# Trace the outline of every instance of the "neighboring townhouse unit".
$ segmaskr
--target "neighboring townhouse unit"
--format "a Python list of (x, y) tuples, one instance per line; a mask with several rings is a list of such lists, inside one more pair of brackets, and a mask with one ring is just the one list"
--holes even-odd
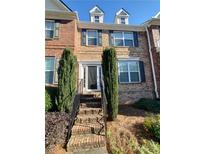
[(57, 71), (59, 58), (60, 58), (65, 48), (69, 48), (73, 50), (75, 53), (76, 47), (76, 41), (77, 27), (76, 14), (61, 1), (59, 0), (46, 0), (45, 17), (45, 65), (45, 81), (47, 85), (53, 85), (57, 84)]
[(154, 80), (156, 80), (156, 88), (158, 95), (158, 99), (160, 96), (160, 12), (153, 17), (149, 20), (144, 23), (144, 24), (147, 28), (148, 34), (147, 34), (150, 41), (150, 47), (151, 53), (150, 55), (153, 60), (153, 68), (154, 70), (153, 75)]
[[(76, 51), (77, 59), (79, 64), (78, 79), (84, 81), (84, 93), (94, 92), (100, 90), (100, 81), (102, 76), (101, 63), (101, 58), (103, 50), (107, 47), (115, 47), (117, 54), (119, 70), (119, 97), (120, 103), (130, 103), (135, 101), (141, 98), (154, 98), (154, 91), (152, 77), (151, 67), (148, 50), (146, 32), (144, 26), (132, 26), (128, 24), (128, 18), (125, 19), (126, 23), (118, 22), (114, 24), (107, 24), (103, 23), (93, 22), (92, 18), (92, 14), (89, 16), (91, 17), (90, 22), (78, 22), (77, 27), (78, 25), (77, 53)], [(116, 14), (121, 15), (128, 15), (127, 11), (122, 9)], [(92, 9), (102, 10), (96, 6)], [(121, 19), (120, 15), (115, 17)]]

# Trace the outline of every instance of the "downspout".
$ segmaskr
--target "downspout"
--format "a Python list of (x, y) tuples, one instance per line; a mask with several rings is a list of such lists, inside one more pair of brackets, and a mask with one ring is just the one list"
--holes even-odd
[(151, 48), (150, 37), (149, 33), (148, 28), (149, 27), (145, 26), (146, 31), (148, 40), (148, 44), (149, 52), (151, 63), (152, 71), (154, 82), (154, 87), (157, 100), (159, 97), (157, 84), (155, 71), (155, 67), (154, 66), (152, 53)]

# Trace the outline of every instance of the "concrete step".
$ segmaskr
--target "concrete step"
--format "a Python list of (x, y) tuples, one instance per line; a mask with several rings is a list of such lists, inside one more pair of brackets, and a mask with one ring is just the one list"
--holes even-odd
[(79, 115), (83, 115), (94, 114), (98, 114), (102, 113), (102, 109), (100, 108), (80, 108)]
[(103, 116), (98, 114), (95, 114), (91, 115), (78, 115), (76, 120), (75, 123), (85, 124), (92, 123), (100, 123), (98, 122), (102, 123), (103, 121)]
[(107, 147), (102, 147), (98, 148), (86, 149), (74, 149), (76, 150), (73, 149), (72, 153), (70, 150), (69, 154), (108, 154), (108, 152), (106, 148)]
[(80, 102), (101, 102), (101, 98), (87, 97), (81, 97), (80, 100)]
[(67, 148), (68, 152), (73, 153), (71, 152), (82, 151), (88, 151), (88, 150), (92, 151), (92, 149), (103, 147), (106, 147), (106, 143), (105, 136), (93, 134), (88, 134), (90, 135), (72, 135), (72, 136), (69, 141), (67, 145)]
[(80, 103), (80, 107), (83, 108), (88, 108), (86, 107), (91, 108), (100, 108), (101, 107), (101, 103), (99, 102), (82, 102), (84, 103)]
[(102, 124), (96, 123), (98, 124), (75, 124), (72, 129), (72, 135), (76, 135), (87, 134), (99, 134), (103, 135), (105, 134), (105, 130), (103, 124)]

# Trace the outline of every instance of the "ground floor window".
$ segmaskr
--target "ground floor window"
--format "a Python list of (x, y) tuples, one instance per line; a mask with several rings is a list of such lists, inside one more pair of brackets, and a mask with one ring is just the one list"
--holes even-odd
[(119, 61), (119, 82), (122, 83), (135, 83), (140, 82), (140, 74), (139, 61), (135, 60), (131, 60), (129, 61), (121, 60), (123, 61)]
[(53, 84), (54, 80), (54, 73), (55, 61), (55, 57), (46, 57), (45, 60), (45, 83), (48, 84)]

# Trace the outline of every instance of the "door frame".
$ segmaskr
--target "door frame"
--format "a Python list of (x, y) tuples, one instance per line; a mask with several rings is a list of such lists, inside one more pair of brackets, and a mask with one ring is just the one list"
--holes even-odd
[[(100, 91), (100, 77), (99, 70), (101, 67), (101, 79), (102, 77), (102, 69), (101, 62), (99, 61), (83, 61), (79, 62), (79, 77), (80, 81), (82, 78), (84, 82), (83, 83), (83, 92), (91, 92)], [(97, 68), (97, 89), (88, 89), (88, 66), (96, 66)], [(85, 78), (84, 76), (84, 67), (86, 71)]]

